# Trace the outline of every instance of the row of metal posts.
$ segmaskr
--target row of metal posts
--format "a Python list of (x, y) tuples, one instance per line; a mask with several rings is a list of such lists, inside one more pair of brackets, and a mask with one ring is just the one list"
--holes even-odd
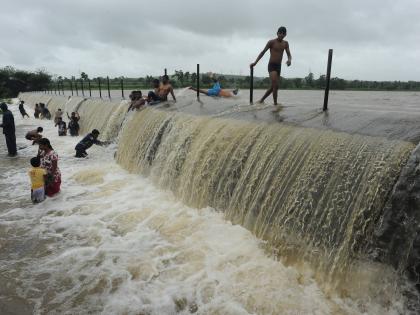
[[(328, 110), (328, 101), (330, 85), (330, 80), (333, 50), (329, 48), (326, 80), (326, 86), (324, 96), (323, 111)], [(253, 104), (253, 96), (254, 70), (252, 66), (250, 69), (250, 104)], [(200, 66), (201, 65), (197, 64), (197, 78), (196, 82), (197, 96), (197, 100), (200, 100), (200, 79)], [(62, 93), (64, 96), (64, 88), (63, 81), (57, 81), (57, 88), (54, 90), (56, 95), (58, 89), (58, 94)], [(72, 79), (70, 82), (70, 86), (72, 95), (73, 97), (73, 81), (74, 80), (76, 94), (78, 96), (77, 80)], [(110, 85), (109, 76), (107, 76), (107, 83), (108, 97), (111, 98), (110, 89)], [(124, 100), (124, 88), (123, 79), (120, 80), (121, 91), (121, 95)], [(102, 98), (101, 81), (98, 77), (99, 96)], [(90, 98), (92, 96), (90, 80), (88, 80), (89, 94)], [(81, 81), (81, 87), (82, 95), (84, 98), (84, 89), (83, 80), (79, 80)], [(164, 74), (167, 75), (167, 68), (164, 69)], [(61, 85), (61, 91), (60, 88), (60, 83)], [(52, 93), (52, 89), (50, 92)], [(47, 93), (47, 91), (44, 92)]]
[[(77, 82), (78, 81), (74, 79), (70, 80), (70, 85), (71, 95), (73, 96), (75, 91), (77, 97), (78, 95), (79, 97), (79, 92)], [(55, 87), (54, 88), (54, 94), (56, 94), (61, 95), (60, 94), (64, 95), (64, 86), (63, 81), (57, 81), (57, 83)], [(85, 80), (80, 79), (81, 85), (81, 91), (83, 98), (85, 95), (84, 82)], [(121, 95), (123, 99), (125, 98), (124, 93), (124, 88), (123, 79), (120, 80), (121, 91)], [(99, 95), (101, 99), (102, 97), (102, 89), (101, 82), (100, 78), (98, 78)], [(110, 84), (109, 77), (107, 77), (107, 83), (108, 97), (111, 98), (110, 89)], [(87, 80), (88, 84), (89, 92), (89, 97), (92, 97), (91, 80)], [(52, 94), (53, 90), (52, 89), (50, 90), (46, 90), (43, 92)], [(73, 86), (73, 81), (74, 83), (74, 89)]]

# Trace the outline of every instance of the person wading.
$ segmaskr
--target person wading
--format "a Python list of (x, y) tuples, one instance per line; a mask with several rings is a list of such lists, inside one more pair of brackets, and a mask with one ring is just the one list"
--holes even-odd
[(15, 132), (14, 116), (10, 110), (8, 110), (6, 103), (2, 103), (0, 104), (0, 108), (2, 111), (3, 115), (2, 120), (2, 124), (0, 124), (0, 125), (3, 129), (3, 134), (5, 135), (7, 148), (8, 150), (8, 156), (12, 157), (17, 155), (16, 139)]

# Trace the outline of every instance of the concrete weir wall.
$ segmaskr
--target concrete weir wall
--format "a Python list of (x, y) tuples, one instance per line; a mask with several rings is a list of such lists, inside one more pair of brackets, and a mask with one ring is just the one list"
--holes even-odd
[(117, 100), (87, 99), (22, 92), (18, 97), (31, 106), (40, 102), (47, 104), (52, 114), (58, 107), (69, 112), (77, 109), (81, 115), (81, 130), (86, 132), (95, 127), (106, 140), (119, 140), (116, 161), (130, 171), (150, 177), (157, 186), (170, 190), (187, 204), (198, 207), (211, 206), (224, 212), (227, 219), (244, 226), (276, 248), (284, 257), (302, 257), (319, 268), (322, 273), (345, 274), (355, 260), (368, 259), (390, 265), (400, 272), (408, 275), (420, 289), (420, 148), (416, 146), (420, 138), (420, 113), (411, 109), (385, 110), (380, 107), (338, 106), (325, 113), (319, 109), (306, 106), (285, 106), (273, 113), (272, 106), (262, 104), (250, 105), (243, 99), (224, 100), (207, 98), (199, 103), (192, 96), (178, 97), (178, 103), (166, 103), (127, 114), (128, 102)]

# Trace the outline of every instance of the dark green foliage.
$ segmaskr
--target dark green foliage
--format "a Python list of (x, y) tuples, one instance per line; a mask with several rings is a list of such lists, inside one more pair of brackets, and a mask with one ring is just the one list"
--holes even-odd
[[(330, 90), (367, 90), (412, 91), (420, 91), (420, 82), (412, 81), (405, 82), (399, 81), (373, 81), (347, 80), (336, 77), (332, 77), (330, 83)], [(321, 75), (316, 79), (313, 73), (310, 72), (305, 78), (281, 78), (280, 85), (280, 89), (324, 89), (326, 85), (326, 75)], [(132, 78), (120, 77), (110, 78), (110, 89), (121, 89), (121, 80), (123, 80), (125, 90), (148, 89), (152, 89), (152, 80), (160, 77), (147, 75), (144, 77)], [(229, 89), (235, 88), (248, 89), (250, 85), (250, 76), (237, 75), (215, 74), (222, 87)], [(175, 70), (173, 74), (169, 74), (171, 84), (176, 88), (183, 88), (196, 85), (197, 73), (184, 72), (183, 70)], [(90, 81), (91, 89), (96, 90), (99, 88), (98, 78), (100, 79), (102, 90), (107, 88), (107, 81), (106, 77), (89, 79), (88, 75), (82, 71), (81, 78), (77, 80), (73, 79), (73, 88), (75, 88), (76, 80), (79, 91), (81, 87), (81, 79), (85, 82), (85, 91), (87, 88), (87, 81)], [(254, 89), (265, 89), (269, 87), (271, 83), (269, 77), (254, 77)], [(212, 75), (208, 73), (202, 73), (200, 76), (200, 88), (204, 89), (209, 88), (213, 85)], [(57, 77), (65, 90), (70, 90), (71, 86), (70, 79)], [(57, 89), (57, 82), (51, 82), (49, 89), (53, 91)]]
[(9, 67), (0, 68), (0, 98), (7, 98), (16, 97), (20, 92), (31, 91), (41, 91), (47, 89), (51, 81), (51, 75), (43, 70), (38, 70), (34, 72), (19, 70), (13, 68), (8, 66)]

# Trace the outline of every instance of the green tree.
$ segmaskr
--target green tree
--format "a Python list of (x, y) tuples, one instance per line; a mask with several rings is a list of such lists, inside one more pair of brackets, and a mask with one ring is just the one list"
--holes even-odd
[(39, 91), (48, 89), (49, 85), (52, 81), (52, 77), (44, 70), (38, 70), (34, 72), (30, 72), (21, 70), (17, 70), (12, 67), (8, 66), (0, 69), (0, 97), (4, 98), (15, 97), (21, 92), (32, 91)]
[(306, 86), (311, 87), (315, 86), (314, 85), (314, 75), (311, 71), (308, 75), (308, 76), (305, 77)]
[(85, 72), (81, 72), (80, 77), (82, 78), (80, 79), (87, 80), (88, 80), (88, 76)]

